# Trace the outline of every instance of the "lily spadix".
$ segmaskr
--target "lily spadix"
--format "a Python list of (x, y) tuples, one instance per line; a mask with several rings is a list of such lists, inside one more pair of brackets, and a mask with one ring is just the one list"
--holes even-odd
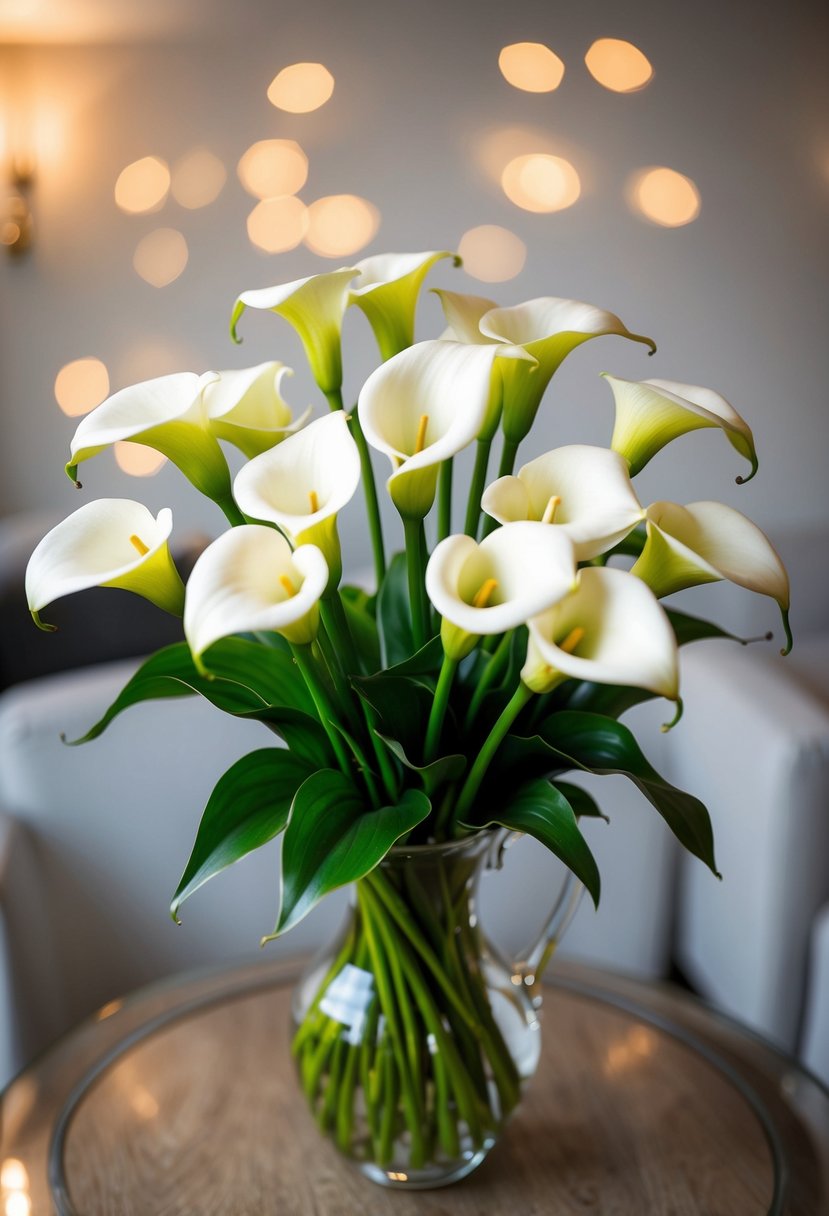
[(616, 416), (611, 447), (626, 458), (632, 475), (639, 472), (658, 451), (673, 439), (697, 429), (720, 428), (734, 448), (749, 461), (751, 468), (747, 477), (737, 477), (738, 484), (750, 480), (757, 471), (758, 464), (752, 432), (748, 425), (724, 397), (710, 389), (667, 380), (630, 381), (604, 374), (615, 398)]
[(689, 587), (718, 580), (728, 580), (742, 587), (773, 598), (780, 608), (786, 639), (784, 654), (791, 650), (792, 640), (788, 619), (790, 600), (789, 579), (783, 564), (768, 538), (752, 521), (735, 509), (717, 502), (699, 502), (682, 506), (668, 502), (657, 502), (647, 508), (646, 543), (631, 572), (643, 580), (659, 598)]
[(28, 563), (25, 580), (28, 604), (36, 625), (50, 632), (55, 627), (41, 623), (39, 614), (50, 603), (67, 595), (98, 586), (129, 590), (149, 600), (170, 613), (181, 616), (184, 604), (184, 587), (170, 556), (167, 542), (173, 525), (170, 509), (162, 509), (156, 519), (143, 504), (131, 500), (101, 499), (86, 504), (62, 521), (39, 542)]
[(419, 253), (373, 255), (356, 263), (356, 268), (360, 274), (358, 284), (350, 290), (349, 303), (355, 304), (364, 312), (370, 323), (378, 343), (382, 358), (386, 360), (413, 344), (416, 307), (421, 286), (430, 269), (441, 259), (452, 258), (455, 266), (460, 265), (460, 257), (448, 251), (431, 251)]
[(498, 307), (497, 303), (490, 299), (473, 295), (453, 292), (442, 289), (432, 289), (433, 293), (438, 296), (443, 309), (448, 328), (444, 338), (475, 344), (495, 343), (496, 339), (485, 337), (480, 330), (480, 320), (485, 314)]
[(538, 694), (549, 691), (568, 677), (605, 684), (617, 684), (648, 689), (672, 701), (678, 701), (678, 653), (676, 639), (668, 617), (649, 588), (626, 571), (610, 568), (586, 568), (579, 571), (577, 588), (552, 608), (530, 621), (527, 659), (521, 675), (523, 683)]
[(531, 358), (523, 351), (498, 345), (480, 346), (439, 340), (417, 343), (385, 362), (368, 377), (357, 402), (359, 418), (367, 443), (390, 457), (394, 470), (386, 485), (401, 516), (410, 519), (424, 519), (434, 501), (440, 464), (471, 444), (487, 426), (501, 399), (501, 373), (495, 366)]
[(573, 542), (577, 561), (584, 561), (605, 552), (630, 532), (645, 516), (635, 494), (625, 460), (609, 449), (584, 445), (570, 445), (553, 450), (524, 465), (515, 476), (502, 477), (487, 487), (482, 498), (482, 509), (501, 524), (522, 520), (538, 520), (561, 529)]
[(431, 556), (426, 569), (426, 590), (431, 602), (443, 618), (441, 633), (445, 652), (451, 659), (460, 659), (470, 652), (479, 636), (504, 633), (525, 623), (566, 596), (575, 586), (576, 570), (573, 546), (564, 533), (533, 520), (505, 525), (479, 543), (467, 535), (453, 535), (438, 544)]
[(305, 425), (311, 413), (310, 407), (297, 419), (281, 394), (281, 385), (284, 378), (293, 375), (293, 371), (281, 362), (271, 361), (249, 368), (218, 372), (217, 380), (207, 386), (205, 393), (208, 427), (213, 435), (234, 445), (250, 459), (273, 447)]
[(240, 633), (276, 631), (296, 645), (308, 644), (317, 636), (319, 619), (319, 601), (328, 583), (328, 569), (323, 554), (315, 546), (305, 545), (293, 551), (286, 539), (271, 527), (253, 524), (240, 526), (227, 531), (205, 549), (196, 562), (187, 584), (184, 612), (184, 632), (197, 666), (203, 670), (202, 655), (217, 640)]
[(314, 378), (325, 396), (339, 393), (342, 383), (341, 331), (343, 318), (349, 296), (349, 285), (359, 272), (352, 266), (271, 287), (245, 291), (238, 297), (232, 313), (230, 329), (233, 340), (239, 342), (237, 331), (238, 322), (246, 308), (271, 311), (281, 316), (291, 324), (302, 341)]
[(341, 552), (337, 529), (337, 514), (351, 499), (359, 486), (361, 469), (358, 449), (350, 433), (346, 415), (340, 410), (324, 416), (243, 467), (234, 481), (234, 495), (239, 506), (247, 516), (276, 524), (295, 546), (314, 544), (324, 553), (330, 576), (329, 590), (336, 589), (342, 573)]
[(530, 430), (546, 387), (555, 372), (569, 353), (588, 340), (601, 336), (616, 335), (648, 346), (653, 354), (656, 345), (650, 338), (631, 332), (615, 314), (587, 304), (556, 297), (542, 297), (511, 307), (492, 309), (481, 317), (479, 327), (483, 340), (493, 340), (522, 347), (537, 360), (538, 368), (531, 373), (527, 365), (516, 362), (505, 368), (502, 429), (509, 444), (518, 444)]
[(66, 467), (67, 474), (76, 483), (78, 465), (119, 442), (135, 442), (152, 448), (168, 457), (201, 492), (220, 503), (227, 500), (230, 494), (230, 476), (226, 460), (216, 437), (210, 432), (204, 400), (205, 391), (217, 378), (217, 372), (208, 372), (200, 376), (193, 373), (178, 373), (149, 380), (123, 389), (108, 398), (81, 421), (71, 442), (71, 458)]

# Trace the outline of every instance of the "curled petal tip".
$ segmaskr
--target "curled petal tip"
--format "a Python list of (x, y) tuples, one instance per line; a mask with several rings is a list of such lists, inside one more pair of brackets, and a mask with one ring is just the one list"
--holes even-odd
[(463, 259), (459, 254), (455, 253), (452, 257), (453, 267), (458, 268), (463, 265)]
[(782, 648), (780, 652), (783, 657), (787, 656), (791, 651), (793, 644), (793, 638), (789, 621), (789, 615), (787, 610), (781, 610), (783, 624), (786, 640), (786, 645)]
[(661, 725), (660, 729), (662, 733), (666, 733), (675, 727), (681, 719), (684, 711), (684, 705), (681, 697), (677, 697), (676, 702), (676, 710), (673, 718), (668, 722)]
[(58, 627), (52, 624), (42, 621), (38, 612), (33, 610), (31, 613), (32, 618), (37, 628), (44, 632), (53, 633), (58, 631)]
[(237, 330), (238, 323), (245, 309), (245, 304), (241, 301), (237, 301), (232, 313), (229, 326), (230, 336), (232, 340), (235, 344), (241, 344), (242, 340), (238, 335)]

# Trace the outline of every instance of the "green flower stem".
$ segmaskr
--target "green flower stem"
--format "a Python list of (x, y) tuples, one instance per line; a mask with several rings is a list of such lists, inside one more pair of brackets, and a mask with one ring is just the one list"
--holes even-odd
[[(385, 553), (379, 505), (373, 469), (369, 450), (360, 425), (356, 405), (350, 416), (351, 431), (359, 452), (366, 503), (369, 528), (372, 544), (377, 585), (378, 591), (386, 574)], [(341, 388), (325, 394), (331, 410), (342, 410), (344, 407)]]
[[(505, 436), (498, 473), (498, 478), (512, 475), (520, 441), (509, 440)], [(484, 522), (482, 537), (489, 535), (498, 525), (496, 520), (491, 517), (487, 517)]]
[(478, 682), (469, 705), (466, 721), (467, 729), (471, 728), (480, 709), (481, 704), (486, 693), (491, 686), (499, 677), (508, 663), (513, 633), (509, 631), (503, 635), (495, 650), (491, 654), (486, 667)]
[(221, 508), (231, 526), (235, 527), (249, 522), (247, 518), (239, 509), (231, 495), (229, 493), (227, 496), (217, 501), (217, 505)]
[(437, 537), (438, 543), (451, 534), (452, 495), (453, 467), (453, 460), (450, 458), (441, 463), (438, 486), (438, 508)]
[(389, 1040), (387, 1038), (381, 1061), (382, 1076), (381, 1119), (378, 1155), (378, 1164), (384, 1166), (391, 1161), (395, 1127), (395, 1120), (399, 1089), (399, 1077), (394, 1054)]
[(344, 775), (352, 776), (352, 769), (339, 731), (332, 723), (337, 722), (337, 715), (332, 705), (313, 658), (311, 644), (291, 644), (291, 651), (308, 688), (321, 723), (330, 742), (338, 763)]
[(492, 443), (492, 438), (484, 439), (478, 439), (476, 447), (475, 461), (470, 486), (464, 530), (465, 534), (475, 538), (477, 534), (481, 510), (481, 500), (486, 483), (487, 471)]
[(426, 644), (428, 629), (428, 608), (425, 589), (425, 542), (423, 521), (415, 518), (403, 517), (405, 539), (409, 595), (411, 609), (415, 650), (419, 650)]
[(321, 614), (327, 632), (337, 650), (345, 671), (352, 674), (358, 674), (361, 669), (360, 661), (355, 646), (352, 634), (339, 592), (324, 596), (320, 603)]
[(519, 683), (518, 688), (492, 728), (479, 753), (464, 783), (455, 808), (455, 820), (462, 821), (469, 812), (495, 753), (518, 715), (534, 694), (523, 683)]
[(460, 661), (445, 654), (432, 703), (427, 727), (424, 751), (425, 762), (429, 764), (438, 757), (440, 741), (444, 720), (455, 675)]

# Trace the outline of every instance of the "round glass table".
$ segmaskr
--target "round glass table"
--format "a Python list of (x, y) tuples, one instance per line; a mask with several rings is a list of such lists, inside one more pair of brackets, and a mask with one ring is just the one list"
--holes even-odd
[(159, 984), (105, 1007), (22, 1073), (0, 1101), (0, 1212), (5, 1216), (307, 1216), (461, 1216), (574, 1214), (703, 1216), (816, 1216), (829, 1211), (829, 1093), (790, 1059), (679, 991), (559, 961), (544, 996), (542, 1062), (518, 1112), (480, 1170), (450, 1189), (427, 1192), (383, 1191), (360, 1175), (319, 1135), (296, 1084), (288, 1048), (290, 989), (296, 966), (262, 962)]

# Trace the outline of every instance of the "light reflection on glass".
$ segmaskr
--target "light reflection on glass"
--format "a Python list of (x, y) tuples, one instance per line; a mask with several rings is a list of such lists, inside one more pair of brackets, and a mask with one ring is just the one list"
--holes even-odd
[(505, 282), (519, 274), (525, 264), (527, 249), (523, 241), (511, 231), (496, 225), (482, 225), (465, 232), (457, 247), (467, 274), (484, 282)]
[(242, 156), (237, 167), (239, 179), (246, 190), (256, 198), (266, 198), (289, 194), (296, 194), (305, 184), (308, 174), (308, 159), (299, 144), (293, 140), (274, 139), (260, 141), (252, 145)]
[(130, 1099), (130, 1104), (135, 1114), (143, 1120), (149, 1120), (156, 1117), (160, 1111), (159, 1103), (151, 1093), (143, 1085), (136, 1085), (132, 1092)]
[(54, 390), (57, 403), (64, 414), (74, 417), (88, 413), (109, 395), (109, 376), (105, 363), (94, 357), (84, 357), (68, 363), (59, 371), (55, 381)]
[(308, 208), (308, 229), (304, 243), (314, 252), (322, 256), (333, 258), (347, 256), (365, 247), (373, 238), (379, 226), (380, 214), (375, 206), (359, 196), (345, 194), (324, 197), (313, 202)]
[(220, 159), (207, 149), (199, 148), (191, 151), (177, 161), (172, 170), (172, 195), (181, 206), (192, 210), (204, 207), (215, 201), (226, 183), (227, 173), (224, 165)]
[(573, 165), (563, 158), (545, 154), (532, 153), (514, 158), (504, 169), (501, 180), (502, 188), (509, 199), (518, 206), (531, 212), (546, 213), (564, 209), (574, 204), (580, 196), (581, 186), (579, 177)]
[(306, 113), (316, 110), (327, 102), (333, 94), (335, 80), (329, 70), (321, 63), (304, 62), (290, 65), (279, 72), (270, 85), (267, 92), (268, 100), (276, 107), (288, 112), (297, 113)]
[[(144, 445), (132, 442), (118, 441), (114, 446), (114, 455), (119, 468), (130, 476), (147, 477), (155, 475), (166, 463), (167, 457), (153, 449)], [(105, 1016), (104, 1011), (100, 1011), (99, 1018)]]
[(498, 63), (502, 74), (508, 83), (521, 90), (536, 93), (545, 93), (555, 90), (561, 83), (566, 68), (563, 62), (547, 45), (531, 42), (521, 42), (504, 47), (500, 52)]
[(131, 214), (151, 212), (159, 209), (166, 199), (170, 186), (170, 174), (167, 164), (156, 156), (147, 156), (124, 167), (117, 180), (114, 191), (115, 202), (120, 209)]
[(18, 1158), (6, 1158), (0, 1167), (0, 1187), (5, 1190), (24, 1190), (28, 1188), (29, 1182), (28, 1173), (25, 1166)]
[(5, 1216), (30, 1216), (32, 1209), (31, 1199), (25, 1191), (19, 1190), (10, 1193), (5, 1200)]
[(679, 227), (695, 221), (701, 209), (699, 190), (691, 179), (676, 171), (666, 167), (653, 167), (634, 175), (628, 186), (628, 200), (633, 209), (650, 221), (663, 227)]
[(642, 51), (628, 41), (609, 38), (603, 38), (594, 42), (585, 56), (585, 63), (591, 75), (602, 85), (611, 91), (623, 93), (638, 91), (649, 83), (653, 75), (652, 65)]
[(294, 195), (285, 195), (278, 197), (261, 200), (247, 217), (247, 230), (250, 241), (259, 248), (269, 253), (283, 252), (296, 248), (301, 242), (308, 228), (307, 208), (303, 202)]
[(97, 1020), (102, 1021), (108, 1018), (119, 1011), (123, 1004), (122, 999), (116, 999), (109, 1002), (99, 1009), (96, 1015)]
[(133, 256), (133, 265), (137, 274), (152, 286), (160, 288), (168, 285), (177, 279), (185, 269), (188, 259), (188, 248), (184, 236), (177, 230), (169, 228), (160, 228), (151, 232), (140, 241)]

